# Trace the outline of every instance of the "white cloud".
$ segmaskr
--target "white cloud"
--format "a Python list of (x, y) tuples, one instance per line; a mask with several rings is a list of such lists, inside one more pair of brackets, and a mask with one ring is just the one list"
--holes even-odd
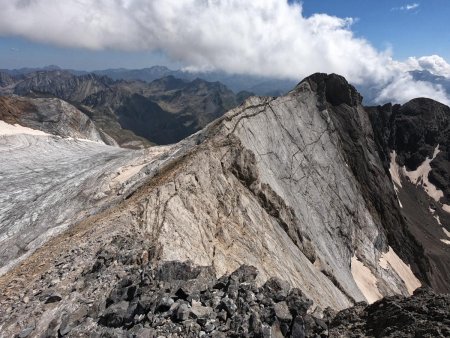
[[(379, 52), (367, 40), (355, 37), (351, 30), (353, 19), (336, 17), (324, 14), (316, 14), (309, 17), (303, 16), (301, 4), (278, 0), (244, 1), (240, 0), (65, 0), (2, 0), (0, 15), (0, 35), (22, 36), (30, 40), (64, 46), (96, 50), (107, 49), (134, 50), (162, 50), (171, 58), (184, 64), (191, 69), (218, 69), (233, 73), (253, 74), (295, 79), (300, 79), (315, 72), (339, 73), (355, 84), (371, 83), (380, 90), (390, 84), (392, 95), (385, 93), (383, 97), (392, 97), (397, 101), (403, 100), (416, 88), (416, 93), (425, 88), (423, 84), (415, 82), (410, 78), (401, 78), (403, 72), (401, 64), (392, 60), (389, 51)], [(440, 88), (429, 86), (426, 94), (433, 98), (442, 98)], [(408, 86), (401, 96), (401, 86)]]
[(404, 63), (404, 69), (408, 71), (413, 70), (425, 70), (435, 75), (443, 76), (450, 79), (450, 64), (446, 62), (446, 60), (441, 57), (437, 55), (432, 55), (430, 56), (425, 56), (417, 58), (413, 57), (408, 58)]
[(395, 79), (382, 88), (376, 100), (381, 103), (388, 102), (399, 102), (403, 103), (418, 97), (426, 97), (434, 99), (445, 104), (449, 105), (450, 101), (446, 92), (440, 85), (433, 85), (427, 82), (421, 81), (414, 81), (411, 75), (407, 73), (402, 73)]
[(395, 7), (391, 9), (393, 10), (410, 11), (416, 9), (421, 5), (417, 3), (410, 3), (412, 4), (407, 4), (403, 6), (399, 7)]
[(401, 9), (409, 11), (410, 10), (411, 10), (415, 9), (419, 7), (419, 4), (417, 3), (411, 3), (413, 4), (408, 4), (405, 6), (401, 7)]

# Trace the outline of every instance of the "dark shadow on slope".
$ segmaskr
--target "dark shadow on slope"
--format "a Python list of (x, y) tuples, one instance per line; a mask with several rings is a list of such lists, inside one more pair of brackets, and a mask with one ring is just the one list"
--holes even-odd
[(193, 116), (185, 115), (173, 114), (162, 109), (160, 106), (149, 99), (137, 94), (127, 98), (117, 112), (120, 124), (122, 128), (131, 130), (138, 135), (146, 138), (152, 142), (161, 145), (175, 143), (199, 130), (197, 126), (196, 120)]

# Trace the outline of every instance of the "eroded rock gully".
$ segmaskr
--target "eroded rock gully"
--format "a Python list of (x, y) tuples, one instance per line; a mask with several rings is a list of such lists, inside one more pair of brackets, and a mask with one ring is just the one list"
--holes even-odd
[[(343, 310), (359, 302), (397, 294), (406, 296), (419, 286), (428, 283), (428, 262), (421, 247), (410, 233), (401, 212), (393, 186), (380, 158), (370, 122), (359, 95), (343, 78), (336, 75), (317, 74), (303, 81), (287, 96), (276, 98), (251, 98), (196, 134), (178, 144), (167, 148), (142, 167), (137, 179), (130, 176), (122, 197), (104, 199), (97, 213), (69, 226), (69, 230), (51, 239), (28, 258), (0, 278), (0, 287), (5, 291), (0, 299), (2, 320), (0, 330), (9, 334), (78, 336), (86, 332), (116, 336), (198, 335), (265, 336), (289, 335), (297, 337), (329, 334), (333, 311)], [(234, 278), (237, 269), (250, 275), (238, 283)], [(264, 291), (274, 282), (282, 294)]]

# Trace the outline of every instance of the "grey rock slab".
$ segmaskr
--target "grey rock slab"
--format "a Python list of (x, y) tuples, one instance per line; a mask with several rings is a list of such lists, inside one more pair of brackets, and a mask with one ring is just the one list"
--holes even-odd
[(213, 311), (214, 310), (210, 307), (204, 306), (199, 302), (195, 301), (192, 301), (191, 311), (192, 315), (196, 318), (208, 318), (211, 314)]

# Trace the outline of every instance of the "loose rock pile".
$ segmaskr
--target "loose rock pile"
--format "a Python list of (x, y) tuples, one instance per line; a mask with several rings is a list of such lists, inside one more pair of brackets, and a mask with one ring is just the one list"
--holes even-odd
[[(259, 288), (255, 282), (258, 271), (254, 267), (244, 265), (231, 274), (217, 279), (212, 267), (200, 267), (180, 262), (166, 262), (152, 269), (149, 264), (135, 265), (114, 287), (105, 301), (90, 307), (81, 307), (71, 313), (64, 314), (59, 324), (48, 328), (46, 336), (73, 337), (198, 337), (299, 337), (450, 337), (450, 295), (437, 295), (427, 289), (418, 289), (412, 297), (406, 298), (401, 296), (387, 297), (371, 305), (360, 303), (336, 314), (330, 309), (325, 309), (320, 318), (311, 314), (312, 303), (298, 288), (290, 288), (289, 284), (277, 278), (272, 278)], [(87, 282), (110, 263), (108, 256), (100, 254), (92, 268), (85, 276)], [(55, 293), (46, 298), (45, 303), (58, 302), (62, 299)], [(28, 337), (33, 332), (25, 330), (16, 337)]]
[[(13, 334), (5, 335), (0, 329), (0, 337), (118, 337), (122, 338), (149, 337), (259, 337), (263, 338), (282, 337), (450, 337), (450, 295), (438, 295), (427, 289), (418, 289), (412, 297), (406, 298), (401, 296), (387, 297), (373, 304), (360, 303), (337, 314), (329, 308), (320, 312), (313, 309), (313, 303), (300, 290), (277, 278), (271, 278), (262, 286), (256, 285), (257, 268), (244, 265), (231, 274), (217, 279), (213, 267), (199, 267), (187, 262), (167, 262), (152, 266), (153, 251), (126, 250), (123, 242), (116, 242), (122, 251), (119, 255), (110, 247), (96, 253), (93, 263), (85, 268), (68, 295), (64, 288), (55, 289), (49, 281), (54, 275), (42, 276), (42, 285), (32, 298), (23, 301), (39, 311), (33, 312), (28, 323), (21, 321), (21, 329)], [(7, 311), (12, 316), (8, 322), (18, 318), (23, 308)], [(41, 318), (40, 323), (47, 322), (44, 326), (34, 319)]]
[[(296, 337), (312, 336), (319, 337), (327, 337), (327, 323), (306, 313), (313, 303), (304, 296), (298, 288), (291, 289), (289, 284), (276, 278), (269, 279), (262, 287), (256, 286), (255, 279), (258, 273), (254, 267), (242, 266), (230, 275), (216, 279), (212, 267), (194, 267), (186, 263), (168, 262), (155, 269), (136, 269), (135, 273), (128, 275), (120, 281), (107, 298), (104, 310), (98, 313), (98, 317), (77, 326), (81, 319), (79, 314), (69, 316), (62, 323), (58, 331), (59, 335), (79, 336), (89, 330), (91, 335), (114, 337), (281, 337), (289, 336)], [(93, 269), (99, 268), (98, 264)]]

